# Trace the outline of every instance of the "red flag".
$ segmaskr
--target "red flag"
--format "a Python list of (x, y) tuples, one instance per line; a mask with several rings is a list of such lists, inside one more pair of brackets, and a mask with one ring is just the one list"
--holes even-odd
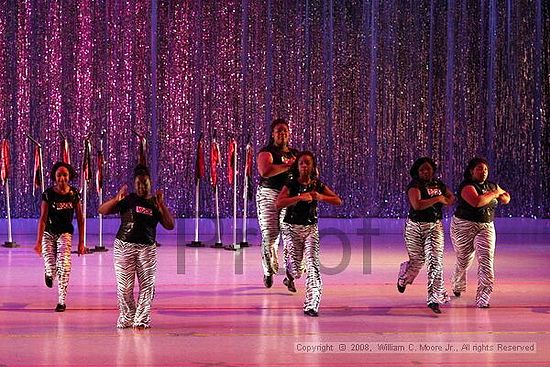
[(87, 138), (84, 143), (84, 155), (82, 165), (82, 188), (84, 185), (84, 181), (89, 181), (91, 177), (91, 146), (90, 142)]
[(203, 149), (203, 140), (202, 135), (201, 133), (197, 146), (196, 158), (195, 167), (195, 176), (196, 180), (199, 180), (204, 177), (205, 173), (205, 165)]
[(3, 139), (1, 145), (1, 157), (0, 176), (2, 185), (4, 185), (9, 175), (10, 161), (10, 159), (9, 144), (7, 139)]
[(65, 137), (62, 142), (61, 149), (61, 158), (62, 162), (69, 164), (70, 164), (70, 157), (69, 144), (67, 139)]
[(252, 199), (252, 175), (253, 155), (253, 151), (252, 147), (250, 143), (248, 143), (246, 147), (245, 164), (245, 175), (247, 182), (248, 189), (246, 194), (248, 197), (248, 199)]
[(252, 173), (253, 155), (253, 150), (251, 145), (250, 143), (246, 145), (246, 150), (245, 169), (245, 173), (247, 177), (252, 177)]
[(99, 194), (102, 189), (103, 185), (103, 172), (104, 158), (102, 150), (97, 151), (97, 159), (96, 180), (96, 189), (98, 193)]
[(147, 166), (147, 150), (146, 152), (147, 146), (147, 142), (144, 136), (138, 135), (139, 143), (139, 153), (138, 162), (140, 165)]
[(233, 177), (235, 173), (236, 167), (236, 149), (237, 144), (235, 140), (236, 139), (231, 139), (230, 143), (229, 144), (228, 165), (228, 179), (230, 184), (233, 184)]
[(32, 193), (34, 196), (36, 188), (41, 188), (42, 186), (42, 168), (41, 151), (40, 153), (41, 148), (37, 145), (35, 145), (34, 154), (33, 178), (33, 184)]
[(217, 167), (220, 163), (220, 157), (219, 146), (217, 142), (213, 141), (211, 144), (210, 157), (210, 181), (212, 186), (216, 186), (217, 184)]

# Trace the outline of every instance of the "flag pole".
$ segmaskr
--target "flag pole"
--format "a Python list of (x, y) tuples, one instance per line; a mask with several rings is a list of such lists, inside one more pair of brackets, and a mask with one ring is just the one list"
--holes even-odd
[(197, 145), (196, 159), (195, 186), (195, 217), (194, 236), (194, 240), (186, 246), (190, 247), (202, 247), (206, 246), (199, 240), (199, 212), (200, 190), (200, 181), (201, 171), (203, 168), (201, 165), (205, 162), (201, 162), (202, 148), (202, 133), (201, 133), (198, 140)]
[(199, 210), (200, 188), (200, 179), (197, 178), (195, 181), (196, 182), (195, 187), (195, 217), (194, 240), (190, 242), (192, 243), (187, 244), (188, 247), (202, 247), (206, 246), (199, 240)]
[(10, 204), (9, 174), (10, 165), (9, 146), (7, 138), (4, 138), (1, 143), (1, 179), (4, 184), (6, 199), (7, 222), (8, 230), (8, 241), (4, 241), (3, 247), (11, 248), (20, 247), (13, 241), (12, 234), (11, 211)]
[(218, 182), (217, 172), (217, 168), (219, 164), (220, 160), (220, 153), (219, 146), (217, 142), (217, 131), (218, 130), (214, 129), (213, 134), (210, 150), (210, 181), (214, 191), (215, 207), (216, 223), (215, 221), (216, 229), (216, 238), (215, 243), (211, 247), (220, 249), (224, 247), (221, 238), (221, 231), (219, 209), (219, 198), (217, 180)]
[(86, 213), (87, 209), (87, 183), (86, 179), (84, 179), (82, 188), (83, 194), (83, 203), (82, 207), (83, 215), (83, 231), (84, 235), (83, 240), (84, 248), (86, 248), (87, 242), (87, 217)]
[(11, 211), (10, 208), (10, 199), (9, 180), (10, 179), (6, 178), (4, 186), (5, 186), (6, 202), (7, 214), (8, 236), (8, 241), (4, 242), (3, 247), (11, 248), (20, 247), (13, 241), (12, 234)]
[(89, 175), (90, 165), (90, 158), (91, 146), (89, 140), (89, 136), (87, 136), (84, 141), (84, 154), (82, 166), (82, 178), (81, 182), (82, 196), (83, 225), (83, 244), (85, 249), (85, 253), (91, 253), (92, 251), (87, 248), (87, 191)]
[[(27, 137), (35, 144), (38, 149), (39, 162), (38, 162), (40, 174), (41, 188), (42, 192), (46, 191), (45, 190), (45, 187), (43, 171), (42, 147), (42, 145), (28, 134), (27, 133)], [(34, 182), (33, 184), (33, 196), (34, 194)]]
[(244, 200), (243, 207), (244, 205), (243, 214), (243, 222), (242, 227), (243, 237), (240, 243), (240, 247), (249, 247), (249, 243), (247, 241), (247, 219), (248, 199), (248, 195), (250, 175), (250, 171), (253, 167), (250, 167), (251, 161), (252, 148), (250, 142), (250, 136), (248, 142), (246, 146), (245, 153), (245, 171), (243, 177), (244, 177), (243, 200)]
[[(98, 193), (99, 201), (99, 205), (100, 207), (103, 203), (102, 195), (103, 191), (103, 186), (102, 182), (103, 178), (103, 165), (104, 161), (103, 154), (103, 150), (104, 138), (105, 130), (102, 130), (100, 140), (100, 149), (98, 153), (98, 158), (97, 163), (98, 167), (98, 171), (96, 176)], [(104, 246), (103, 241), (103, 215), (99, 212), (99, 234), (98, 245), (95, 246), (94, 252), (105, 252), (109, 250)]]
[(236, 142), (234, 139), (230, 142), (233, 146), (233, 154), (230, 159), (232, 160), (233, 170), (233, 177), (232, 181), (233, 185), (233, 235), (232, 244), (224, 248), (230, 250), (236, 250), (240, 249), (240, 245), (237, 241), (237, 161), (238, 163)]
[(39, 151), (39, 163), (40, 167), (41, 183), (41, 189), (43, 193), (45, 190), (44, 174), (43, 163), (43, 156), (42, 147), (39, 143), (38, 147)]
[(218, 185), (214, 186), (215, 200), (216, 220), (216, 231), (217, 239), (213, 247), (216, 248), (223, 248), (223, 244), (221, 240), (221, 232), (219, 208), (218, 191), (218, 187), (216, 186)]

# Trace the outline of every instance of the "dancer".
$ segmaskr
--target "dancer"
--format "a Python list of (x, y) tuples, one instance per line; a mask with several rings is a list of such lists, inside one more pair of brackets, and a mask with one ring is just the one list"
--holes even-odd
[[(277, 273), (279, 268), (278, 255), (278, 248), (280, 237), (280, 224), (285, 214), (285, 209), (279, 210), (276, 206), (277, 197), (288, 178), (288, 171), (294, 161), (298, 151), (289, 147), (289, 141), (290, 135), (288, 122), (283, 119), (275, 119), (271, 125), (271, 134), (270, 143), (260, 150), (257, 159), (257, 165), (260, 176), (260, 180), (256, 195), (257, 207), (257, 215), (262, 237), (261, 249), (262, 253), (263, 281), (265, 287), (270, 288), (273, 283), (273, 274)], [(283, 247), (283, 256), (286, 260), (286, 251)]]
[(404, 292), (407, 285), (413, 283), (423, 265), (427, 262), (428, 283), (427, 288), (427, 305), (435, 313), (441, 313), (440, 304), (448, 302), (449, 298), (444, 287), (443, 268), (444, 235), (442, 221), (442, 205), (452, 205), (455, 201), (455, 197), (445, 184), (434, 176), (437, 167), (434, 161), (428, 157), (422, 157), (415, 161), (410, 170), (412, 180), (407, 187), (407, 192), (410, 208), (404, 231), (404, 237), (409, 259), (401, 264), (397, 283), (397, 288), (400, 293)]
[(456, 265), (452, 279), (453, 283), (453, 292), (458, 298), (466, 289), (466, 273), (476, 253), (478, 262), (478, 284), (475, 305), (480, 308), (490, 308), (489, 302), (494, 283), (494, 255), (496, 240), (496, 236), (494, 224), (494, 217), (495, 209), (499, 202), (503, 204), (508, 204), (510, 200), (510, 194), (504, 190), (497, 184), (487, 180), (489, 171), (489, 164), (484, 158), (473, 158), (469, 162), (464, 172), (464, 179), (458, 190), (459, 195), (458, 204), (451, 222), (451, 238), (457, 259)]
[(69, 185), (69, 182), (76, 178), (76, 172), (70, 164), (62, 162), (56, 162), (52, 168), (50, 175), (55, 184), (44, 191), (42, 195), (40, 218), (38, 222), (37, 237), (35, 251), (43, 257), (45, 269), (45, 285), (52, 289), (54, 277), (58, 282), (58, 302), (55, 309), (56, 312), (64, 312), (66, 308), (66, 300), (69, 278), (71, 270), (71, 257), (72, 237), (74, 230), (72, 222), (76, 211), (79, 236), (78, 249), (78, 255), (86, 253), (84, 245), (84, 221), (80, 196), (78, 189)]
[[(117, 286), (118, 305), (120, 313), (117, 323), (117, 328), (124, 328), (133, 327), (137, 329), (149, 328), (151, 320), (151, 305), (155, 290), (155, 276), (157, 264), (156, 229), (158, 222), (165, 228), (171, 231), (174, 227), (174, 219), (164, 202), (164, 196), (161, 191), (157, 191), (155, 196), (151, 196), (151, 175), (145, 166), (138, 164), (134, 170), (134, 181), (135, 193), (127, 194), (127, 184), (121, 187), (116, 196), (102, 204), (99, 208), (99, 212), (104, 215), (115, 213), (120, 213), (121, 223), (114, 242), (114, 257)], [(136, 306), (133, 293), (136, 274), (138, 279), (139, 291), (139, 298)]]
[(291, 169), (291, 177), (278, 196), (276, 204), (278, 209), (287, 208), (282, 225), (282, 236), (287, 250), (286, 267), (286, 276), (284, 283), (290, 292), (296, 292), (294, 279), (300, 278), (303, 270), (302, 264), (305, 257), (306, 277), (306, 295), (303, 307), (305, 315), (314, 317), (318, 316), (322, 287), (320, 270), (317, 202), (322, 201), (335, 205), (341, 205), (342, 201), (335, 193), (317, 178), (317, 168), (314, 154), (308, 151), (304, 151), (299, 154)]

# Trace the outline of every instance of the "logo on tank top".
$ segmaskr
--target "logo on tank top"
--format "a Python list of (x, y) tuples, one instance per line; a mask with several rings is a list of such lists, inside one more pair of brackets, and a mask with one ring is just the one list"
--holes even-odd
[(73, 203), (71, 202), (58, 202), (54, 203), (54, 208), (57, 210), (62, 210), (73, 209)]
[(153, 213), (152, 209), (139, 206), (136, 206), (136, 213), (151, 216), (153, 215)]
[(431, 197), (442, 195), (440, 188), (434, 187), (436, 188), (432, 188), (428, 187), (427, 190), (428, 195)]

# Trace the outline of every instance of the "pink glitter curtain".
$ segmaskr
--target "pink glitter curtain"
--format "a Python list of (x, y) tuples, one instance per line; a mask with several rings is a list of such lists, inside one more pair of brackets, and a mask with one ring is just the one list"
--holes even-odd
[[(13, 149), (13, 214), (17, 217), (33, 217), (38, 215), (39, 198), (31, 195), (32, 152), (27, 133), (43, 144), (46, 173), (59, 156), (61, 137), (60, 132), (66, 135), (71, 145), (72, 163), (79, 173), (82, 162), (84, 139), (90, 134), (94, 150), (99, 149), (99, 139), (102, 129), (107, 131), (106, 191), (111, 194), (122, 184), (131, 181), (132, 168), (137, 161), (137, 142), (131, 128), (148, 135), (151, 126), (150, 115), (150, 3), (142, 1), (124, 1), (63, 0), (41, 1), (19, 0), (3, 2), (0, 7), (0, 25), (2, 29), (0, 41), (0, 102), (0, 122), (3, 134), (9, 134)], [(88, 215), (96, 215), (98, 202), (95, 191), (90, 189)], [(2, 202), (0, 211), (5, 211)], [(78, 185), (78, 179), (73, 184)]]
[[(122, 183), (130, 183), (132, 168), (137, 161), (137, 139), (132, 129), (144, 135), (152, 146), (155, 186), (165, 191), (167, 202), (178, 216), (192, 216), (194, 199), (193, 178), (195, 143), (202, 132), (208, 142), (216, 129), (224, 158), (229, 139), (236, 138), (239, 144), (239, 166), (242, 175), (244, 150), (249, 135), (256, 152), (268, 141), (270, 121), (280, 116), (291, 121), (292, 146), (317, 153), (322, 179), (344, 197), (343, 207), (322, 207), (323, 216), (361, 217), (365, 216), (402, 217), (408, 209), (404, 192), (411, 163), (421, 155), (431, 155), (439, 164), (441, 178), (456, 189), (468, 158), (482, 154), (491, 161), (491, 177), (512, 193), (512, 204), (499, 210), (500, 215), (550, 217), (548, 102), (550, 96), (548, 70), (550, 25), (548, 5), (541, 0), (413, 1), (350, 0), (287, 1), (267, 0), (188, 1), (30, 0), (0, 0), (0, 125), (3, 135), (9, 134), (13, 147), (13, 216), (30, 218), (38, 214), (38, 199), (31, 196), (31, 150), (26, 133), (43, 143), (46, 170), (59, 158), (60, 130), (69, 137), (74, 164), (79, 168), (84, 137), (90, 134), (95, 151), (101, 131), (106, 129), (105, 193), (112, 196)], [(220, 195), (222, 216), (232, 214), (232, 193), (225, 176), (227, 162), (221, 162)], [(201, 185), (203, 216), (214, 216), (211, 186)], [(96, 215), (98, 197), (90, 190), (88, 215)], [(152, 32), (152, 9), (156, 9), (156, 29)], [(156, 85), (152, 86), (152, 65), (156, 65)], [(4, 200), (0, 200), (0, 215), (5, 215)], [(252, 201), (248, 213), (256, 212)]]

